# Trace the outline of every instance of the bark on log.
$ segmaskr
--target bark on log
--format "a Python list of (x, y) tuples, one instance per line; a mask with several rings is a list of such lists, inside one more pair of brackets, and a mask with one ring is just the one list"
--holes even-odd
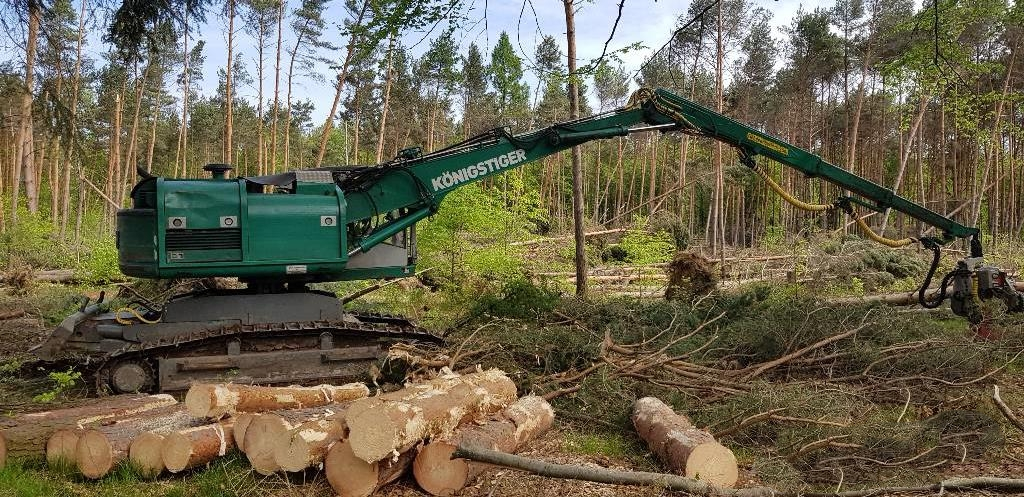
[(318, 406), (362, 398), (369, 395), (369, 390), (364, 383), (352, 383), (340, 386), (322, 385), (311, 387), (271, 387), (225, 384), (197, 384), (193, 384), (186, 395), (185, 402), (190, 413), (196, 417), (216, 418), (242, 412), (262, 412), (283, 409), (294, 409)]
[(636, 401), (631, 419), (639, 435), (670, 470), (678, 474), (708, 482), (716, 486), (730, 488), (734, 486), (738, 477), (738, 465), (731, 450), (718, 443), (710, 433), (695, 428), (687, 418), (674, 412), (671, 408), (655, 397), (645, 397)]
[(549, 429), (554, 419), (554, 412), (548, 402), (538, 396), (528, 396), (520, 399), (502, 412), (497, 418), (482, 425), (468, 425), (461, 427), (448, 440), (434, 440), (420, 448), (413, 463), (413, 473), (417, 482), (422, 489), (433, 495), (452, 495), (468, 485), (490, 466), (484, 464), (463, 459), (452, 459), (451, 454), (462, 444), (487, 448), (512, 453), (522, 448), (524, 444)]
[(84, 430), (73, 428), (58, 430), (51, 435), (47, 441), (45, 451), (47, 464), (51, 466), (69, 464), (74, 465), (75, 451), (78, 439)]
[(175, 473), (207, 463), (218, 457), (224, 456), (234, 445), (233, 430), (234, 420), (228, 419), (220, 422), (193, 427), (173, 432), (166, 435), (160, 451), (163, 463), (168, 471)]
[(171, 395), (124, 395), (95, 399), (92, 403), (72, 408), (24, 414), (11, 418), (0, 419), (0, 461), (5, 461), (7, 455), (21, 457), (45, 455), (46, 445), (51, 435), (59, 429), (81, 429), (91, 427), (112, 419), (132, 416), (144, 412), (176, 404), (176, 400)]
[[(829, 299), (827, 303), (834, 304), (882, 303), (889, 305), (900, 306), (919, 305), (919, 293), (917, 291), (891, 294), (871, 295), (861, 297), (857, 297)], [(930, 301), (938, 296), (940, 292), (940, 288), (932, 288), (925, 292), (926, 301)], [(1024, 282), (1014, 282), (1014, 289), (1018, 291), (1024, 291)], [(947, 294), (951, 294), (953, 286), (951, 284), (947, 289)]]
[(396, 456), (375, 462), (368, 463), (355, 455), (348, 441), (341, 441), (331, 446), (325, 458), (324, 463), (325, 474), (331, 486), (340, 497), (367, 497), (383, 486), (399, 478), (408, 468), (411, 464), (415, 454), (415, 450), (409, 450)]
[(397, 453), (403, 453), (425, 438), (447, 438), (463, 420), (485, 417), (504, 408), (516, 399), (516, 385), (499, 369), (462, 375), (449, 374), (430, 381), (376, 397), (358, 400), (350, 406), (345, 415), (345, 422), (349, 431), (348, 440), (356, 457), (368, 463), (376, 462)]
[(114, 466), (127, 457), (131, 442), (140, 434), (149, 431), (158, 431), (169, 426), (176, 426), (190, 418), (182, 405), (173, 405), (140, 414), (135, 417), (118, 419), (113, 424), (85, 430), (76, 443), (75, 462), (80, 472), (89, 479), (98, 479), (107, 474)]

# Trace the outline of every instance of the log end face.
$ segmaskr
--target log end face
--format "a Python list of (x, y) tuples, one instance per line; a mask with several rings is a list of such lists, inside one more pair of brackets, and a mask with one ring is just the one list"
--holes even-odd
[(297, 472), (302, 471), (306, 468), (311, 457), (309, 445), (300, 437), (293, 437), (290, 443), (279, 445), (274, 448), (274, 459), (278, 467), (282, 470), (288, 472)]
[(367, 463), (355, 455), (349, 443), (345, 442), (339, 442), (334, 444), (328, 452), (324, 462), (325, 474), (332, 488), (342, 497), (365, 497), (370, 495), (376, 490), (379, 479), (376, 463)]
[(732, 451), (726, 447), (716, 442), (700, 444), (692, 450), (686, 464), (685, 476), (707, 482), (713, 485), (728, 488), (734, 487), (738, 478), (738, 466), (737, 461)]
[(197, 383), (192, 385), (187, 392), (185, 399), (185, 405), (190, 415), (199, 418), (205, 418), (212, 416), (212, 405), (214, 401), (213, 385), (201, 384)]
[(275, 456), (275, 448), (282, 444), (287, 444), (287, 439), (291, 426), (280, 416), (273, 414), (265, 414), (254, 417), (248, 427), (244, 439), (245, 453), (253, 469), (263, 475), (269, 475), (279, 470)]
[(167, 470), (173, 473), (176, 473), (187, 469), (192, 456), (192, 444), (188, 437), (179, 433), (173, 433), (165, 436), (160, 452), (162, 461)]
[(233, 427), (233, 437), (235, 442), (235, 446), (242, 452), (245, 453), (244, 442), (244, 438), (249, 425), (250, 425), (255, 415), (251, 413), (241, 413), (233, 419), (235, 419)]
[(129, 446), (129, 459), (136, 468), (141, 476), (146, 479), (152, 479), (158, 477), (166, 468), (161, 454), (165, 436), (151, 432), (144, 432), (135, 438)]
[(53, 433), (47, 441), (45, 452), (47, 464), (51, 466), (73, 465), (75, 460), (75, 454), (79, 436), (79, 431), (68, 429), (61, 429)]
[(86, 431), (80, 436), (76, 445), (75, 460), (79, 471), (86, 477), (92, 479), (99, 479), (108, 473), (112, 468), (114, 463), (113, 456), (113, 450), (106, 436), (100, 431), (91, 429)]
[(421, 448), (413, 463), (413, 475), (421, 488), (432, 495), (439, 496), (449, 496), (465, 487), (469, 480), (469, 463), (463, 459), (450, 459), (456, 447), (451, 444), (440, 442), (433, 442)]

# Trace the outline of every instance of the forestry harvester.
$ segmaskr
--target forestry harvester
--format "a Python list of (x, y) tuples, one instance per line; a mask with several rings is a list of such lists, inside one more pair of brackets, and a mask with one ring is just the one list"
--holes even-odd
[[(256, 177), (228, 177), (229, 165), (207, 164), (210, 179), (155, 178), (144, 173), (131, 192), (132, 206), (117, 213), (117, 243), (121, 271), (128, 276), (154, 279), (234, 277), (248, 286), (241, 290), (214, 290), (176, 296), (160, 304), (139, 300), (120, 310), (108, 310), (100, 302), (83, 304), (78, 312), (66, 318), (34, 352), (45, 361), (68, 360), (89, 363), (99, 389), (115, 392), (182, 390), (192, 381), (222, 379), (262, 383), (292, 383), (361, 378), (395, 341), (436, 342), (440, 339), (399, 317), (346, 311), (336, 296), (307, 288), (313, 282), (406, 277), (415, 273), (417, 222), (437, 212), (445, 196), (456, 188), (512, 169), (585, 142), (648, 131), (677, 132), (716, 139), (736, 148), (741, 161), (788, 201), (801, 208), (819, 211), (842, 211), (853, 218), (870, 239), (895, 247), (917, 243), (934, 252), (934, 262), (919, 293), (921, 304), (933, 308), (949, 297), (954, 313), (978, 321), (980, 299), (1003, 299), (1010, 310), (1024, 310), (1024, 300), (1004, 271), (983, 264), (978, 229), (965, 226), (790, 144), (664, 90), (640, 89), (623, 108), (521, 134), (499, 128), (425, 155), (417, 147), (401, 151), (395, 159), (376, 166), (331, 167)], [(827, 206), (802, 202), (784, 191), (756, 160), (761, 157), (838, 186), (846, 193)], [(856, 210), (896, 210), (937, 229), (933, 235), (892, 241), (870, 230)], [(970, 255), (942, 280), (937, 298), (927, 299), (925, 292), (938, 264), (940, 246), (959, 239), (969, 240)]]

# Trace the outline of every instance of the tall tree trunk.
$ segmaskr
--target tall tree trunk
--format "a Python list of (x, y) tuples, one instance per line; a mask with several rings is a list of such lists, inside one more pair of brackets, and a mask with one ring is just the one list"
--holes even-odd
[(188, 117), (188, 104), (190, 91), (188, 36), (189, 30), (186, 16), (184, 31), (183, 60), (182, 109), (182, 116), (180, 124), (174, 172), (175, 177), (184, 176), (186, 173), (185, 169), (186, 165)]
[(283, 164), (286, 170), (292, 169), (289, 158), (290, 152), (291, 107), (294, 69), (294, 63), (302, 46), (304, 39), (303, 33), (299, 33), (294, 49), (291, 54), (289, 64), (287, 78), (287, 84), (284, 135), (284, 151)]
[[(923, 119), (924, 114), (927, 108), (928, 95), (924, 92), (920, 98), (918, 111), (910, 130), (904, 147), (896, 177), (892, 186), (892, 190), (898, 194), (913, 147), (914, 140), (917, 135)], [(885, 209), (881, 223), (880, 232), (884, 232), (888, 225), (888, 219), (891, 209)]]
[(11, 222), (16, 222), (20, 183), (24, 181), (29, 213), (34, 213), (38, 212), (38, 190), (36, 178), (34, 137), (32, 115), (35, 61), (38, 34), (42, 7), (38, 0), (27, 0), (27, 11), (29, 23), (26, 42), (25, 86), (21, 101), (20, 116), (19, 150), (20, 164), (15, 169), (15, 180), (13, 185)]
[[(331, 108), (325, 122), (321, 136), (316, 160), (315, 167), (321, 167), (325, 155), (328, 140), (333, 124), (334, 119), (337, 112), (340, 99), (353, 57), (358, 39), (355, 34), (353, 29), (349, 36), (349, 40), (346, 51), (346, 55), (336, 80), (335, 93)], [(361, 26), (370, 1), (364, 0), (361, 7), (358, 15), (354, 23), (354, 27)]]
[[(1011, 55), (1003, 85), (1001, 96), (997, 103), (995, 111), (995, 119), (989, 141), (989, 148), (991, 149), (1001, 145), (999, 138), (999, 128), (1003, 113), (1004, 106), (1009, 89), (1015, 63), (1019, 42), (1011, 51)], [(988, 187), (987, 183), (992, 165), (995, 161), (996, 153), (989, 153), (990, 161), (987, 157), (980, 186), (976, 181), (973, 186), (974, 195), (972, 197), (974, 200), (972, 223), (976, 227), (980, 219), (982, 200), (984, 193), (984, 189)]]
[(393, 56), (395, 40), (397, 36), (397, 31), (393, 31), (389, 40), (389, 46), (387, 56), (387, 65), (380, 124), (375, 159), (375, 163), (378, 164), (382, 162), (383, 150), (386, 126), (389, 109), (390, 92), (392, 84), (393, 74)]
[(282, 33), (283, 19), (286, 6), (286, 2), (282, 0), (278, 16), (276, 57), (275, 70), (274, 98), (272, 107), (271, 138), (271, 152), (270, 156), (271, 162), (270, 168), (271, 172), (276, 172), (277, 166), (278, 116), (279, 118), (279, 94)]
[(266, 174), (265, 154), (265, 127), (264, 104), (264, 69), (265, 55), (264, 57), (266, 34), (266, 25), (260, 21), (257, 34), (258, 42), (257, 50), (258, 56), (258, 90), (257, 113), (257, 174), (262, 175)]
[[(585, 245), (583, 211), (584, 207), (582, 169), (582, 151), (579, 145), (572, 147), (572, 201), (573, 209), (576, 283), (576, 296), (582, 299), (586, 297), (587, 287), (587, 273), (585, 253)], [(580, 116), (579, 101), (579, 90), (577, 68), (574, 14), (574, 0), (563, 0), (566, 23), (567, 51), (569, 78), (569, 94), (571, 119), (575, 121)]]
[[(120, 138), (122, 122), (123, 96), (125, 89), (123, 82), (115, 97), (115, 106), (113, 113), (108, 152), (108, 164), (104, 192), (107, 198), (112, 198), (113, 192), (117, 191), (118, 179), (120, 172)], [(105, 214), (104, 221), (109, 223), (113, 218), (114, 212), (109, 203), (104, 205), (104, 210)]]
[(232, 164), (233, 160), (233, 88), (232, 84), (233, 56), (233, 30), (235, 14), (235, 0), (227, 0), (228, 17), (227, 50), (227, 61), (225, 71), (225, 102), (226, 110), (224, 136), (224, 147), (223, 158), (225, 164)]
[(122, 181), (117, 192), (117, 197), (111, 197), (120, 204), (127, 193), (128, 188), (130, 188), (132, 175), (135, 166), (138, 162), (137, 158), (138, 154), (138, 133), (142, 104), (142, 100), (153, 65), (153, 54), (150, 54), (150, 58), (145, 68), (141, 79), (137, 82), (136, 89), (132, 123), (129, 137), (129, 146), (122, 174)]
[[(82, 0), (79, 13), (79, 23), (76, 47), (76, 60), (73, 81), (70, 108), (70, 123), (69, 128), (72, 133), (77, 133), (78, 100), (80, 91), (81, 75), (82, 51), (84, 35), (84, 24), (86, 12), (86, 0)], [(63, 187), (59, 228), (59, 236), (62, 240), (66, 240), (68, 225), (70, 221), (70, 189), (72, 166), (71, 156), (72, 151), (70, 146), (66, 152), (67, 163), (64, 169)], [(78, 167), (81, 168), (81, 158), (77, 157)]]

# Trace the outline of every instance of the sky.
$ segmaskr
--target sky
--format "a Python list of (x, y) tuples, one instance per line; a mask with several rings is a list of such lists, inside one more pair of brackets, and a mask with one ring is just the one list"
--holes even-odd
[[(535, 47), (543, 35), (553, 35), (561, 45), (563, 55), (566, 51), (564, 10), (561, 0), (465, 0), (467, 19), (454, 34), (464, 55), (471, 43), (476, 43), (484, 52), (485, 61), (489, 61), (490, 51), (502, 31), (508, 32), (513, 45), (524, 60), (525, 79), (533, 91), (537, 88), (536, 77), (528, 69)], [(608, 49), (612, 51), (637, 43), (646, 47), (619, 55), (622, 65), (630, 76), (668, 40), (680, 17), (686, 14), (691, 2), (684, 0), (625, 0), (622, 16)], [(577, 55), (581, 65), (599, 56), (611, 32), (618, 10), (619, 0), (578, 1), (576, 17)], [(204, 96), (215, 93), (218, 83), (217, 71), (225, 66), (227, 18), (211, 11), (206, 21), (192, 37), (205, 39), (203, 78), (199, 85)], [(293, 92), (297, 99), (311, 100), (314, 106), (314, 122), (323, 120), (329, 110), (333, 96), (334, 73), (327, 67), (316, 67), (313, 74), (302, 74), (295, 77)], [(749, 0), (754, 4), (770, 11), (776, 39), (785, 38), (783, 27), (789, 25), (798, 9), (811, 10), (817, 7), (831, 7), (835, 0)], [(341, 0), (330, 0), (324, 13), (328, 23), (324, 37), (336, 46), (344, 47), (347, 41), (337, 27), (344, 15)], [(236, 46), (251, 76), (256, 77), (257, 54), (254, 40), (240, 28), (242, 21), (236, 20)], [(24, 60), (23, 30), (6, 30), (5, 36), (0, 37), (0, 55), (5, 60)], [(101, 64), (106, 47), (102, 43), (103, 29), (96, 24), (88, 32), (84, 54)], [(405, 34), (402, 41), (416, 57), (428, 48), (430, 38), (446, 26), (442, 25), (426, 35), (422, 32)], [(264, 88), (271, 100), (273, 85), (273, 50), (267, 54)], [(254, 100), (257, 93), (257, 81), (249, 85), (238, 87), (241, 96)], [(286, 26), (283, 44), (287, 47), (294, 43)], [(339, 50), (327, 56), (340, 61), (345, 55)], [(287, 0), (290, 13), (301, 0)], [(591, 107), (596, 108), (596, 97), (588, 95)], [(92, 14), (91, 21), (104, 14), (97, 11)], [(282, 69), (282, 87), (286, 77)]]
[[(454, 35), (460, 46), (460, 53), (465, 54), (470, 44), (475, 42), (484, 52), (485, 61), (489, 61), (490, 51), (502, 31), (507, 32), (521, 59), (532, 59), (534, 49), (543, 35), (552, 35), (558, 40), (565, 55), (566, 49), (564, 9), (560, 0), (528, 0), (524, 8), (524, 1), (486, 0), (468, 0), (468, 19)], [(682, 0), (626, 0), (621, 18), (608, 51), (639, 43), (646, 47), (620, 55), (624, 69), (631, 75), (668, 40), (680, 16), (686, 14), (691, 2)], [(618, 0), (595, 0), (591, 2), (577, 2), (581, 6), (576, 14), (577, 58), (583, 63), (598, 57), (611, 32), (618, 9)], [(202, 87), (205, 94), (212, 94), (217, 88), (217, 70), (226, 64), (226, 19), (211, 17), (198, 34), (206, 40), (206, 58)], [(314, 105), (314, 122), (325, 119), (333, 97), (333, 73), (327, 68), (318, 68), (320, 75), (297, 77), (293, 93), (301, 98), (311, 100)], [(831, 0), (808, 0), (803, 2), (784, 0), (752, 0), (755, 5), (763, 7), (773, 13), (772, 23), (776, 30), (775, 38), (784, 38), (782, 27), (788, 25), (798, 9), (813, 10), (816, 6), (831, 7)], [(346, 40), (333, 25), (343, 16), (341, 1), (336, 0), (328, 5), (325, 17), (331, 20), (325, 37), (336, 45), (344, 47)], [(250, 73), (255, 77), (256, 57), (255, 42), (242, 32), (239, 43)], [(404, 35), (403, 42), (417, 57), (427, 49), (430, 37), (421, 32)], [(251, 98), (257, 93), (255, 80), (249, 88), (238, 88), (241, 95)], [(526, 80), (533, 91), (536, 87), (536, 78), (527, 70)], [(273, 72), (264, 86), (273, 89)], [(340, 50), (333, 58), (340, 60), (345, 56)], [(596, 108), (596, 98), (590, 95), (591, 106)], [(267, 62), (272, 71), (272, 53)]]

